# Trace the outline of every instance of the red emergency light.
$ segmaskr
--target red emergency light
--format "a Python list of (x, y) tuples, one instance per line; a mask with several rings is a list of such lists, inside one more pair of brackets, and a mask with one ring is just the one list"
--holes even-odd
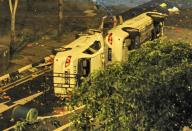
[(65, 67), (68, 67), (70, 65), (71, 59), (72, 56), (69, 56), (66, 58)]
[(108, 41), (111, 46), (112, 44), (112, 35), (114, 34), (110, 33), (108, 36)]

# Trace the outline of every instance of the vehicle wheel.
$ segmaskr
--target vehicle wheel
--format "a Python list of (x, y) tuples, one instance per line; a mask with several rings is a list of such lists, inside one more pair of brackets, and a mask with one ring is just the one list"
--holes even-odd
[(159, 35), (160, 37), (163, 36), (163, 25), (164, 24), (160, 23), (159, 28)]
[(153, 29), (151, 35), (152, 33), (151, 37), (151, 40), (153, 40), (157, 38), (157, 29), (155, 28)]
[(138, 36), (136, 36), (134, 40), (134, 44), (135, 48), (139, 48), (140, 44), (140, 37)]
[(134, 49), (139, 48), (140, 44), (140, 37), (138, 36), (136, 36), (132, 39), (131, 44), (129, 47), (129, 51), (130, 50)]
[(163, 26), (162, 28), (161, 23), (158, 24), (157, 23), (152, 31), (152, 35), (151, 40), (153, 40), (157, 38), (159, 35), (159, 37), (162, 36), (162, 30)]

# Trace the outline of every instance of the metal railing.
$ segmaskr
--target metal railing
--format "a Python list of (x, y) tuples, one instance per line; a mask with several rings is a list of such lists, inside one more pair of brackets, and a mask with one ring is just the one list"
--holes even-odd
[(72, 86), (78, 87), (81, 82), (80, 80), (80, 76), (78, 74), (74, 74), (62, 73), (53, 73), (53, 78), (61, 78), (61, 82), (53, 82), (54, 85), (59, 85), (59, 88), (70, 88)]

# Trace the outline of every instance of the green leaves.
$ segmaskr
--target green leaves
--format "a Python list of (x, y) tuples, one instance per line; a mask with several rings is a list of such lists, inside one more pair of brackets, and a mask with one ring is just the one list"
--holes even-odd
[(150, 130), (178, 130), (185, 126), (191, 126), (192, 118), (192, 74), (192, 48), (188, 43), (180, 42), (176, 43), (169, 41), (156, 40), (156, 41), (146, 43), (141, 46), (141, 48), (134, 50), (130, 52), (128, 61), (124, 63), (119, 63), (112, 65), (107, 69), (96, 72), (86, 79), (80, 88), (75, 91), (74, 100), (74, 104), (78, 101), (82, 102), (86, 105), (85, 110), (73, 119), (76, 121), (80, 121), (80, 123), (75, 125), (76, 129), (91, 130), (99, 129), (100, 130)]

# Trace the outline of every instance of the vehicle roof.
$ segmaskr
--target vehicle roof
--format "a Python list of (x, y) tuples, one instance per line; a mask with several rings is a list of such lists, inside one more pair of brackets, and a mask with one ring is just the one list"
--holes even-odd
[(146, 14), (148, 13), (144, 13), (138, 16), (128, 20), (123, 23), (122, 26), (133, 27), (131, 28), (139, 29), (143, 28), (144, 25), (148, 25), (152, 23), (152, 21), (153, 21), (151, 17)]
[(129, 35), (129, 34), (121, 29), (124, 27), (129, 27), (141, 30), (144, 26), (144, 25), (148, 25), (152, 23), (152, 21), (153, 21), (151, 17), (146, 14), (151, 13), (153, 13), (159, 15), (157, 14), (161, 15), (163, 13), (153, 12), (145, 12), (147, 13), (143, 13), (133, 18), (127, 20), (122, 24), (115, 27), (110, 30), (109, 29), (109, 33), (111, 33), (115, 34), (115, 36), (122, 38), (128, 37)]
[(82, 54), (84, 53), (82, 52), (89, 48), (89, 46), (91, 46), (94, 42), (98, 40), (98, 42), (100, 38), (101, 40), (102, 34), (103, 33), (99, 33), (95, 32), (94, 34), (81, 36), (77, 39), (71, 43), (66, 46), (63, 47), (68, 48), (73, 48), (70, 50), (66, 51), (57, 53), (56, 57), (60, 57), (72, 55), (75, 57), (77, 57)]

